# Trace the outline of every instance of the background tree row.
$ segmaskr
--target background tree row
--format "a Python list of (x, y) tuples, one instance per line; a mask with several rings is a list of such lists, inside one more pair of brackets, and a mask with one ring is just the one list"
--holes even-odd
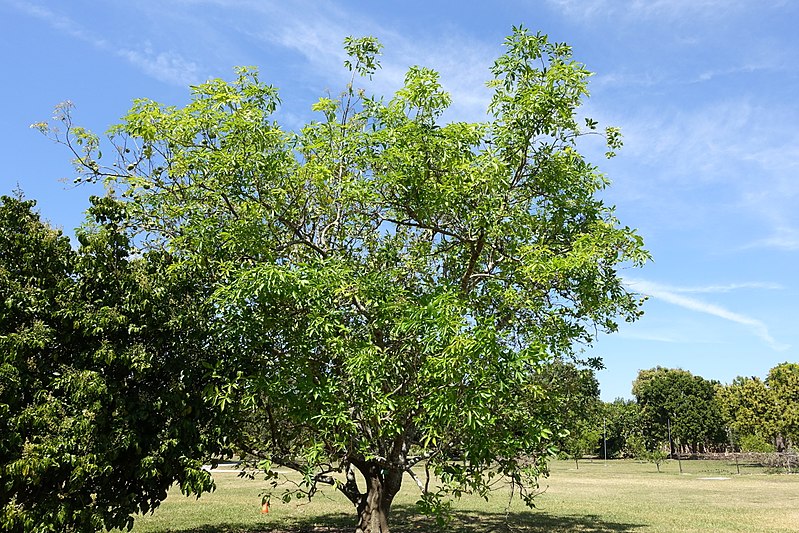
[[(658, 450), (666, 450), (670, 453), (693, 454), (727, 451), (779, 452), (796, 449), (799, 439), (799, 365), (787, 362), (771, 368), (765, 381), (755, 377), (737, 377), (729, 386), (708, 380), (684, 370), (659, 367), (641, 371), (632, 385), (634, 400), (617, 399), (613, 402), (598, 402), (598, 392), (584, 387), (581, 403), (574, 404), (573, 388), (563, 397), (572, 398), (560, 407), (567, 416), (564, 435), (560, 442), (561, 454), (571, 457), (589, 455), (603, 456), (606, 436), (608, 457), (643, 457)], [(567, 409), (567, 405), (579, 405), (578, 409)], [(550, 370), (556, 375), (564, 371)]]

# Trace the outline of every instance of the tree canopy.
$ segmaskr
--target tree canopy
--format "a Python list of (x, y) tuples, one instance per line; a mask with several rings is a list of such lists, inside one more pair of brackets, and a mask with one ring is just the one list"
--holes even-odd
[(547, 397), (551, 411), (547, 418), (557, 423), (558, 433), (555, 439), (560, 455), (568, 457), (574, 460), (579, 469), (579, 460), (586, 454), (593, 454), (599, 449), (602, 438), (602, 403), (599, 398), (600, 392), (594, 369), (590, 367), (582, 367), (572, 362), (557, 358), (539, 366), (538, 379)]
[(717, 395), (722, 411), (725, 423), (730, 430), (732, 439), (735, 443), (757, 448), (754, 452), (766, 449), (784, 450), (799, 443), (799, 364), (786, 362), (771, 368), (765, 381), (755, 377), (738, 377), (729, 385), (720, 388)]
[(774, 407), (776, 414), (777, 430), (783, 440), (781, 448), (792, 442), (795, 447), (799, 442), (799, 364), (787, 362), (776, 366), (770, 370), (766, 380), (767, 387), (774, 393)]
[(672, 441), (688, 447), (692, 452), (699, 452), (700, 448), (712, 446), (716, 443), (726, 441), (721, 414), (716, 398), (717, 382), (709, 381), (681, 369), (670, 369), (658, 367), (650, 370), (642, 370), (633, 384), (633, 392), (639, 404), (642, 427), (645, 438), (650, 442), (650, 448), (659, 443)]
[(169, 274), (170, 257), (156, 252), (133, 258), (128, 238), (121, 225), (125, 213), (113, 199), (94, 199), (90, 214), (96, 223), (77, 232), (81, 247), (75, 252), (66, 237), (44, 224), (33, 210), (34, 202), (5, 197), (0, 198), (0, 342), (0, 529), (7, 531), (89, 531), (132, 526), (132, 515), (153, 510), (166, 496), (167, 489), (177, 481), (185, 493), (211, 490), (212, 482), (199, 460), (219, 454), (219, 425), (214, 423), (216, 410), (202, 395), (206, 371), (200, 365), (210, 354), (202, 298), (202, 283)]
[(640, 406), (633, 400), (616, 399), (612, 402), (604, 403), (602, 407), (602, 420), (604, 437), (606, 442), (602, 445), (607, 446), (607, 457), (614, 458), (634, 457), (640, 453), (639, 449), (643, 434), (641, 426)]
[[(192, 88), (190, 104), (176, 108), (141, 99), (111, 132), (113, 164), (103, 162), (98, 137), (73, 125), (67, 109), (61, 110), (66, 131), (54, 135), (74, 148), (82, 180), (105, 180), (124, 201), (126, 214), (143, 250), (166, 251), (184, 269), (199, 272), (212, 283), (213, 324), (232, 355), (213, 369), (212, 397), (244, 428), (237, 444), (267, 471), (278, 465), (301, 471), (305, 482), (291, 494), (312, 496), (320, 483), (334, 485), (354, 503), (360, 531), (387, 531), (392, 501), (406, 475), (417, 483), (423, 510), (445, 512), (447, 495), (470, 491), (487, 494), (496, 475), (506, 476), (516, 492), (529, 501), (556, 426), (542, 403), (545, 392), (535, 376), (538, 366), (553, 356), (568, 356), (602, 330), (614, 331), (618, 321), (638, 318), (640, 300), (624, 288), (617, 271), (621, 264), (639, 265), (648, 258), (638, 234), (619, 223), (598, 195), (609, 180), (577, 151), (578, 139), (589, 133), (605, 137), (610, 155), (620, 144), (619, 132), (578, 116), (590, 73), (572, 57), (570, 47), (517, 27), (491, 69), (489, 120), (474, 123), (442, 121), (450, 100), (433, 69), (411, 66), (401, 89), (388, 99), (369, 96), (355, 84), (378, 73), (380, 45), (372, 38), (345, 40), (352, 80), (339, 97), (325, 96), (312, 106), (319, 117), (297, 131), (285, 131), (273, 118), (280, 102), (276, 89), (261, 82), (254, 68), (239, 68), (234, 82), (212, 80)], [(441, 481), (420, 480), (412, 468), (421, 463)]]

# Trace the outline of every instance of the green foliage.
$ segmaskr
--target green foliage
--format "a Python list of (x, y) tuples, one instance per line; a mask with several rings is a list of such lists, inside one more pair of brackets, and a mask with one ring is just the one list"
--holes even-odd
[(743, 446), (742, 440), (755, 441), (773, 441), (777, 437), (778, 431), (775, 418), (773, 393), (760, 378), (748, 378), (738, 377), (729, 385), (718, 388), (717, 395), (717, 400), (720, 405), (724, 422), (730, 433), (730, 439), (734, 445)]
[(649, 462), (655, 464), (658, 472), (660, 472), (660, 465), (670, 456), (667, 452), (669, 445), (669, 441), (653, 441), (645, 438), (643, 434), (635, 434), (629, 436), (626, 443), (631, 454), (631, 456), (639, 460)]
[[(620, 264), (639, 265), (648, 258), (638, 234), (618, 224), (611, 209), (595, 196), (609, 182), (577, 152), (577, 108), (587, 93), (588, 70), (572, 59), (570, 48), (517, 27), (491, 70), (493, 94), (486, 123), (438, 122), (450, 101), (434, 70), (412, 66), (402, 87), (389, 101), (367, 97), (350, 83), (339, 98), (322, 98), (313, 108), (321, 116), (295, 133), (283, 130), (271, 117), (279, 101), (275, 89), (261, 83), (253, 69), (242, 69), (233, 84), (216, 79), (192, 88), (192, 102), (180, 109), (141, 99), (111, 133), (118, 160), (109, 167), (84, 166), (84, 179), (110, 181), (126, 200), (126, 210), (148, 248), (173, 253), (182, 267), (213, 280), (214, 321), (235, 358), (210, 370), (215, 384), (208, 390), (219, 406), (238, 418), (245, 434), (238, 443), (244, 451), (304, 474), (299, 490), (313, 495), (318, 483), (334, 484), (355, 504), (362, 530), (387, 530), (387, 515), (405, 474), (423, 460), (445, 483), (435, 495), (416, 477), (426, 509), (446, 510), (443, 497), (471, 492), (487, 496), (498, 476), (506, 476), (528, 502), (544, 457), (551, 453), (553, 433), (558, 429), (537, 374), (539, 366), (554, 355), (567, 356), (601, 330), (615, 331), (617, 319), (633, 320), (640, 315), (638, 298), (625, 290), (616, 271)], [(377, 70), (378, 43), (369, 39), (347, 39), (348, 68), (367, 77)], [(607, 138), (611, 150), (621, 143), (614, 129)]]
[(744, 434), (738, 438), (738, 445), (741, 452), (767, 453), (771, 453), (775, 451), (774, 445), (767, 441), (762, 436), (755, 434)]
[(599, 385), (592, 368), (581, 368), (577, 364), (559, 359), (555, 359), (539, 366), (538, 379), (546, 394), (550, 410), (547, 417), (558, 424), (558, 435), (555, 441), (561, 455), (573, 459), (579, 467), (579, 460), (584, 454), (596, 454), (601, 446), (602, 436), (601, 402), (599, 398)]
[(344, 39), (344, 48), (349, 58), (344, 63), (345, 67), (352, 71), (361, 75), (371, 77), (379, 69), (380, 65), (377, 59), (383, 46), (373, 37), (352, 38), (351, 36)]
[(637, 450), (636, 457), (654, 464), (660, 473), (660, 466), (667, 458), (669, 454), (666, 451), (669, 445), (667, 442), (661, 442), (648, 445), (647, 447), (642, 440), (633, 444), (633, 448)]
[(177, 481), (187, 494), (211, 490), (212, 482), (199, 460), (219, 450), (205, 445), (217, 430), (211, 425), (213, 412), (197, 391), (203, 379), (197, 365), (206, 357), (207, 337), (197, 326), (208, 319), (194, 303), (199, 296), (193, 281), (170, 274), (170, 257), (155, 252), (133, 259), (120, 204), (108, 199), (94, 199), (90, 213), (97, 223), (78, 232), (80, 248), (73, 252), (68, 239), (39, 220), (33, 202), (3, 197), (0, 201), (0, 384), (0, 529), (8, 531), (94, 531), (105, 528), (132, 526), (132, 513), (151, 511), (163, 500), (170, 485)]
[(669, 441), (669, 425), (670, 423), (672, 442), (686, 447), (693, 452), (723, 445), (726, 440), (720, 408), (716, 400), (716, 390), (717, 384), (683, 370), (658, 367), (650, 370), (642, 370), (633, 384), (633, 392), (639, 404), (643, 433), (648, 442), (648, 449), (653, 449), (656, 443)]
[(561, 436), (559, 444), (560, 455), (566, 458), (570, 458), (574, 460), (578, 469), (579, 467), (579, 460), (588, 454), (593, 455), (601, 455), (602, 443), (603, 436), (601, 429), (596, 428), (594, 420), (588, 421), (583, 420), (578, 423), (569, 431)]
[(776, 366), (770, 370), (766, 380), (767, 387), (773, 392), (774, 402), (774, 410), (778, 414), (775, 418), (778, 426), (778, 431), (787, 443), (799, 444), (799, 364), (787, 362)]
[(638, 456), (641, 445), (642, 426), (639, 406), (635, 401), (629, 400), (617, 399), (612, 402), (603, 404), (601, 416), (607, 441), (607, 453), (609, 458), (632, 458)]
[(799, 365), (792, 363), (783, 363), (771, 369), (765, 382), (756, 377), (748, 378), (738, 377), (728, 386), (720, 387), (717, 394), (718, 402), (722, 408), (725, 423), (730, 431), (733, 443), (743, 448), (744, 443), (768, 442), (774, 448), (781, 451), (799, 442)]

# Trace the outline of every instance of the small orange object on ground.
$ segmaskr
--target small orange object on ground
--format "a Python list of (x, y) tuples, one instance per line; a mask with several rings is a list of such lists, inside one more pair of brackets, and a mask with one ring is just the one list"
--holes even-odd
[(264, 514), (269, 513), (269, 505), (268, 500), (267, 502), (263, 502), (261, 509), (261, 513)]

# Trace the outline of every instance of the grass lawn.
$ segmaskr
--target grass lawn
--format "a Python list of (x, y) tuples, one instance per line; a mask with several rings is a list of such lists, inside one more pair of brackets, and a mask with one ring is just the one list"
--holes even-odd
[[(507, 492), (499, 491), (490, 502), (467, 496), (456, 503), (456, 519), (444, 532), (474, 533), (492, 531), (537, 533), (552, 532), (608, 533), (613, 532), (648, 533), (688, 532), (799, 532), (799, 475), (769, 474), (750, 467), (741, 467), (742, 475), (736, 475), (736, 466), (718, 461), (683, 461), (683, 474), (679, 473), (677, 461), (670, 461), (660, 466), (663, 473), (657, 473), (655, 465), (630, 461), (581, 461), (578, 470), (572, 461), (552, 463), (552, 475), (540, 483), (544, 493), (537, 498), (537, 509), (530, 510), (516, 500), (506, 514)], [(236, 473), (215, 473), (218, 490), (197, 500), (183, 497), (175, 490), (154, 514), (138, 518), (134, 529), (136, 533), (154, 532), (209, 533), (213, 532), (252, 533), (348, 532), (354, 530), (354, 514), (351, 504), (332, 489), (318, 494), (311, 504), (301, 501), (288, 504), (273, 501), (268, 515), (260, 512), (260, 493), (265, 483), (238, 478)], [(392, 511), (392, 531), (403, 532), (443, 531), (435, 522), (415, 516), (414, 502), (419, 495), (415, 485), (407, 479)]]

